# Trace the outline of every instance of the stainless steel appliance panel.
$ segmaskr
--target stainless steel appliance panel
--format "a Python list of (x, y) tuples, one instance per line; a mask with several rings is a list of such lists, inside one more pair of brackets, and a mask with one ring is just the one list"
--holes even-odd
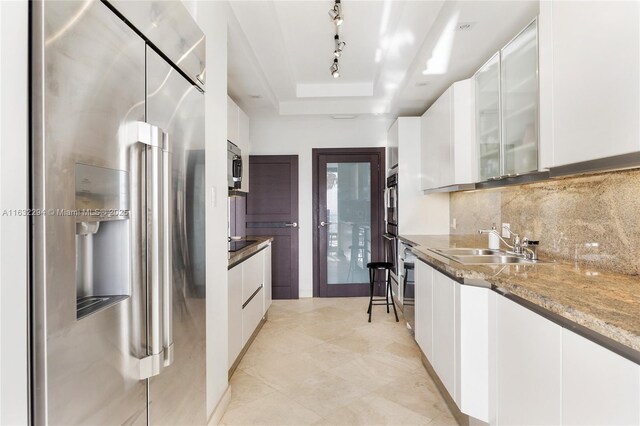
[(206, 424), (205, 324), (204, 247), (204, 184), (203, 161), (193, 161), (193, 157), (204, 154), (204, 95), (151, 49), (147, 47), (147, 121), (152, 125), (160, 127), (166, 132), (171, 143), (172, 195), (169, 202), (172, 219), (172, 242), (173, 252), (171, 304), (174, 354), (173, 363), (165, 367), (162, 373), (149, 379), (150, 424)]
[[(145, 424), (147, 420), (146, 381), (138, 379), (139, 360), (145, 347), (145, 313), (141, 306), (144, 292), (135, 280), (118, 284), (126, 294), (114, 304), (77, 320), (76, 243), (77, 216), (63, 214), (76, 208), (75, 177), (77, 163), (130, 173), (131, 147), (126, 135), (127, 124), (144, 119), (145, 46), (143, 41), (101, 2), (47, 1), (32, 4), (33, 34), (33, 192), (32, 207), (49, 213), (33, 217), (32, 272), (34, 387), (33, 385), (34, 424)], [(83, 226), (95, 230), (98, 237), (104, 232), (116, 232), (120, 242), (130, 239), (128, 226)], [(99, 263), (111, 260), (107, 257), (92, 259)], [(123, 253), (115, 253), (121, 260)]]
[(121, 0), (110, 0), (109, 3), (114, 7), (140, 31), (174, 63), (198, 85), (204, 88), (206, 76), (205, 36), (181, 1)]
[(231, 189), (238, 189), (241, 187), (242, 179), (242, 170), (243, 166), (242, 161), (242, 156), (240, 148), (231, 142), (227, 141), (227, 171), (228, 187)]
[[(386, 217), (388, 225), (394, 225), (397, 229), (398, 221), (398, 183), (397, 178), (398, 176), (397, 171), (387, 178), (387, 194)], [(388, 233), (393, 231), (387, 230)], [(393, 234), (397, 235), (397, 232)]]

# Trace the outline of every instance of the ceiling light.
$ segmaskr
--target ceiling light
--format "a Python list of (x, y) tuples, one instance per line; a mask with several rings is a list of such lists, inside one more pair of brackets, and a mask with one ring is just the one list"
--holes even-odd
[(340, 76), (339, 72), (338, 59), (336, 59), (338, 58), (334, 59), (333, 63), (330, 68), (330, 72), (334, 79), (335, 78), (339, 78)]
[(340, 40), (339, 33), (338, 35), (339, 26), (343, 23), (343, 19), (341, 5), (341, 0), (335, 0), (333, 8), (329, 10), (329, 15), (331, 19), (335, 25), (335, 30), (334, 43), (335, 45), (333, 54), (334, 56), (333, 62), (330, 68), (330, 72), (333, 78), (336, 79), (340, 77), (338, 60), (341, 56), (346, 43)]
[(343, 18), (342, 13), (340, 0), (335, 0), (335, 2), (333, 8), (328, 11), (329, 15), (331, 19), (335, 24), (336, 26), (340, 26), (343, 22)]
[(344, 42), (340, 42), (339, 36), (337, 33), (334, 38), (335, 42), (335, 46), (334, 55), (338, 59), (341, 55), (343, 50), (346, 45), (346, 43)]

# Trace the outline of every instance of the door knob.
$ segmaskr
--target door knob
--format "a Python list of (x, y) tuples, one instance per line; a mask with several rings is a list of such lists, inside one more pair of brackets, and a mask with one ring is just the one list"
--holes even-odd
[(321, 220), (320, 225), (324, 227), (333, 223), (330, 222), (326, 222), (322, 221)]
[(297, 222), (292, 222), (290, 223), (285, 223), (285, 226), (288, 227), (297, 228), (298, 226)]

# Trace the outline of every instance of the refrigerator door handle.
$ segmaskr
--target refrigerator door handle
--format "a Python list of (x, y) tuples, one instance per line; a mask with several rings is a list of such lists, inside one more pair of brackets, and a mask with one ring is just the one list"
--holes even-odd
[(146, 198), (146, 211), (143, 215), (146, 226), (146, 279), (147, 319), (147, 356), (140, 359), (140, 379), (144, 379), (160, 374), (165, 364), (165, 334), (164, 330), (165, 318), (165, 273), (166, 269), (165, 258), (170, 248), (165, 245), (167, 228), (166, 223), (165, 203), (166, 180), (165, 175), (165, 159), (168, 155), (164, 148), (164, 139), (162, 130), (145, 122), (137, 122), (135, 128), (135, 141), (144, 144), (144, 154), (146, 166), (143, 175), (145, 179), (145, 194), (139, 194)]
[(172, 190), (172, 162), (171, 141), (168, 133), (162, 131), (162, 154), (163, 174), (162, 189), (163, 211), (163, 251), (162, 255), (163, 275), (162, 274), (163, 282), (163, 333), (164, 367), (172, 365), (174, 357), (173, 334), (173, 319), (172, 300), (173, 296), (172, 287), (172, 275), (173, 261), (172, 238), (173, 234), (172, 201), (173, 197)]

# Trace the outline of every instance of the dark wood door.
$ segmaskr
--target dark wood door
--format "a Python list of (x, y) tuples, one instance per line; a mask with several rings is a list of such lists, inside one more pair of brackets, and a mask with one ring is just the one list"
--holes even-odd
[[(366, 266), (369, 261), (382, 261), (385, 255), (383, 241), (383, 203), (384, 179), (382, 175), (384, 168), (384, 150), (376, 148), (366, 149), (314, 149), (314, 232), (314, 295), (324, 297), (369, 296), (369, 274)], [(383, 279), (381, 273), (379, 279)]]
[(249, 156), (249, 165), (250, 187), (247, 197), (246, 216), (246, 229), (247, 235), (260, 236), (270, 236), (274, 238), (272, 246), (272, 298), (277, 299), (297, 299), (299, 295), (298, 218), (298, 156)]

